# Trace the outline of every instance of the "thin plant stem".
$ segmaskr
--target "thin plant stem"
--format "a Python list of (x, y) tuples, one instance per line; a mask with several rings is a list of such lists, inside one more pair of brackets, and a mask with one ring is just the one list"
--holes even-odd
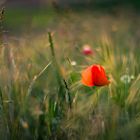
[(32, 90), (33, 86), (37, 80), (47, 69), (52, 63), (53, 62), (49, 62), (49, 64), (48, 64), (36, 75), (34, 77), (29, 86), (26, 97), (27, 99), (29, 97)]

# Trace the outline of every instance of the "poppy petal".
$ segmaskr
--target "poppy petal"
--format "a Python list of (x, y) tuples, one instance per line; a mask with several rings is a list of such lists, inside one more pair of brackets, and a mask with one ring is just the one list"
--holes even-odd
[(87, 86), (94, 86), (93, 81), (92, 70), (92, 66), (89, 67), (83, 71), (82, 72), (82, 83)]
[(94, 85), (97, 86), (101, 86), (109, 84), (110, 82), (107, 78), (107, 77), (105, 73), (105, 71), (103, 67), (99, 65), (95, 65), (92, 67), (93, 81)]

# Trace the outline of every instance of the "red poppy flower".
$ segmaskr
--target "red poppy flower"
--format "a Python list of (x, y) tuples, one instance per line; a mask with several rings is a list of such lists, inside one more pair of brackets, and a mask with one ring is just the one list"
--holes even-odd
[(90, 46), (88, 45), (84, 45), (83, 50), (83, 54), (85, 55), (89, 55), (93, 54), (93, 52)]
[(103, 67), (99, 65), (93, 65), (91, 66), (90, 66), (83, 71), (82, 72), (82, 83), (87, 86), (101, 86), (108, 85), (110, 82), (107, 78), (105, 71)]

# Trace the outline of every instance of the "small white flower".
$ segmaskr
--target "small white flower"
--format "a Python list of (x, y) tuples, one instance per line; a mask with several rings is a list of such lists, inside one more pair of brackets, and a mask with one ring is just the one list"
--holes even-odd
[(71, 64), (73, 66), (77, 65), (76, 61), (72, 61)]
[(122, 82), (126, 84), (130, 83), (131, 81), (131, 77), (129, 75), (125, 74), (126, 75), (122, 75), (120, 79), (121, 81)]
[(134, 75), (131, 75), (131, 79), (133, 80), (135, 78)]

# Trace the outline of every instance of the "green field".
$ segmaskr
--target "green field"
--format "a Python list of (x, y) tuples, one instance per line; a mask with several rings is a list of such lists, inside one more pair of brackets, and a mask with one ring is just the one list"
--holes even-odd
[[(121, 9), (101, 10), (78, 10), (66, 9), (62, 11), (60, 9), (44, 8), (42, 9), (6, 8), (4, 20), (1, 24), (2, 27), (1, 32), (0, 61), (0, 138), (3, 140), (90, 140), (140, 140), (140, 49), (140, 33), (139, 29), (140, 23), (139, 14), (133, 9)], [(90, 87), (84, 86), (81, 82), (81, 73), (84, 69), (93, 64), (98, 64), (104, 67), (109, 80), (110, 84), (106, 86), (96, 86)], [(85, 45), (90, 47), (93, 53), (90, 55), (84, 55), (83, 50)]]

